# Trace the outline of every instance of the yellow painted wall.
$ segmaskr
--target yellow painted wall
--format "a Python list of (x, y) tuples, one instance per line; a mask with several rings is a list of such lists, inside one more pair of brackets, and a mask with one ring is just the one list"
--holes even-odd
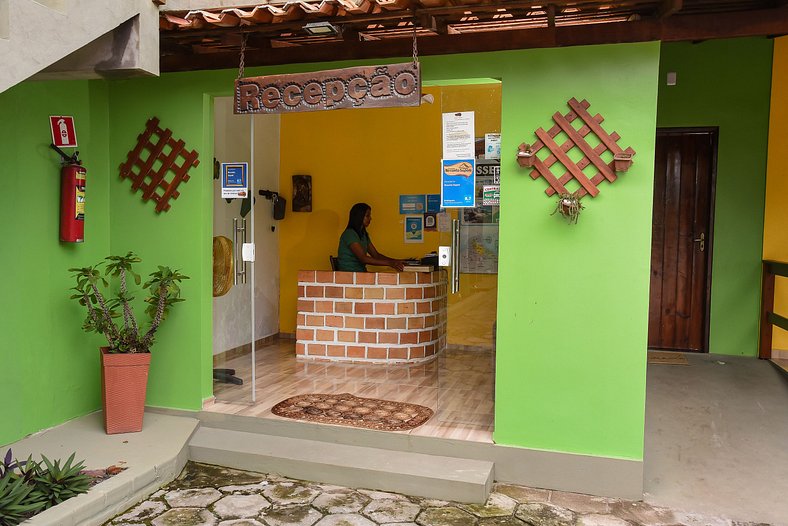
[[(404, 220), (398, 209), (399, 195), (436, 193), (440, 192), (441, 122), (443, 111), (475, 111), (477, 134), (500, 131), (500, 83), (482, 86), (470, 85), (425, 87), (423, 91), (434, 95), (435, 103), (417, 107), (329, 111), (282, 115), (280, 134), (280, 193), (292, 200), (292, 175), (311, 175), (313, 187), (312, 213), (293, 213), (289, 201), (286, 218), (280, 222), (280, 331), (287, 334), (295, 332), (297, 289), (297, 271), (303, 269), (329, 269), (328, 256), (336, 254), (339, 235), (346, 227), (349, 209), (355, 202), (366, 202), (372, 206), (372, 221), (369, 230), (372, 241), (381, 253), (395, 258), (418, 257), (437, 249), (442, 234), (426, 231), (424, 244), (405, 244), (403, 238)], [(466, 289), (483, 291), (494, 298), (497, 287), (497, 276), (466, 277), (472, 282)], [(491, 327), (496, 315), (484, 302), (477, 302), (478, 307), (464, 310), (482, 326)], [(450, 324), (449, 342), (463, 344), (452, 337)]]
[[(786, 202), (788, 195), (788, 36), (775, 39), (774, 45), (767, 173), (764, 231), (763, 258), (788, 262), (788, 206)], [(775, 312), (788, 317), (788, 278), (776, 278)], [(773, 349), (788, 350), (788, 332), (775, 327), (773, 338)]]

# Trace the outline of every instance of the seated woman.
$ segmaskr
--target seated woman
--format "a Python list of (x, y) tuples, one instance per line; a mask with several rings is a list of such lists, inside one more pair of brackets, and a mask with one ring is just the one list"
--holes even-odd
[(372, 243), (366, 229), (371, 221), (371, 207), (365, 203), (357, 203), (351, 208), (347, 227), (340, 237), (338, 251), (338, 270), (352, 272), (366, 272), (366, 265), (389, 266), (399, 271), (403, 271), (404, 265), (403, 261), (388, 257), (378, 252)]

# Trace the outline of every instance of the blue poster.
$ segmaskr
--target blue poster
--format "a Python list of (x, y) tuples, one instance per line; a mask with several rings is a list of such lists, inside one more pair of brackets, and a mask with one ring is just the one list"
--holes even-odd
[(451, 160), (443, 159), (441, 162), (441, 205), (443, 208), (458, 207), (475, 207), (475, 159), (467, 159)]
[(236, 162), (234, 163), (221, 163), (221, 182), (222, 198), (246, 198), (248, 195), (248, 162)]
[(424, 216), (409, 216), (405, 218), (405, 226), (404, 239), (405, 243), (422, 243), (424, 240), (423, 236), (424, 224), (423, 222)]
[(427, 206), (426, 213), (436, 213), (440, 212), (441, 206), (441, 194), (427, 194), (426, 198), (427, 200)]
[(424, 214), (426, 208), (425, 195), (423, 194), (413, 194), (409, 195), (399, 195), (399, 214)]

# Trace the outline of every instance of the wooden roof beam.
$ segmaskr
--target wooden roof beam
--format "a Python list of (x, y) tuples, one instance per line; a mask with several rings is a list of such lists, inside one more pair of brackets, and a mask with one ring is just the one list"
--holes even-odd
[[(575, 26), (475, 33), (454, 35), (439, 35), (419, 40), (419, 55), (433, 55), (519, 49), (652, 41), (692, 41), (735, 37), (781, 35), (788, 33), (788, 7), (721, 14), (683, 15), (659, 19)], [(246, 67), (279, 64), (398, 57), (408, 57), (411, 53), (411, 40), (404, 39), (384, 39), (368, 42), (349, 41), (275, 50), (247, 50)], [(192, 55), (166, 55), (161, 58), (161, 71), (180, 71), (233, 68), (237, 66), (237, 51)]]
[(683, 0), (663, 0), (658, 12), (658, 18), (665, 18), (670, 16), (681, 10), (683, 7)]

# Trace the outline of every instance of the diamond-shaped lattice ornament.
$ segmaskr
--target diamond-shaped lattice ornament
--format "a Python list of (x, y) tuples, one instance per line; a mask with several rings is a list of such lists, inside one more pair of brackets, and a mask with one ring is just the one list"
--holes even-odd
[[(580, 186), (576, 193), (578, 199), (588, 194), (595, 198), (599, 193), (598, 185), (605, 180), (611, 183), (617, 179), (616, 171), (625, 171), (631, 164), (635, 151), (630, 147), (623, 149), (616, 143), (621, 137), (615, 132), (608, 134), (601, 125), (605, 118), (598, 114), (592, 117), (588, 110), (590, 103), (585, 100), (579, 102), (574, 97), (567, 102), (571, 110), (564, 115), (557, 111), (553, 116), (554, 126), (547, 131), (542, 128), (537, 129), (535, 133), (538, 139), (532, 146), (521, 145), (521, 152), (528, 151), (528, 155), (518, 155), (519, 165), (534, 167), (529, 175), (535, 180), (542, 176), (550, 185), (544, 192), (549, 196), (556, 194), (572, 194), (564, 185), (575, 179)], [(578, 148), (582, 153), (582, 159), (577, 162), (572, 161), (567, 153), (574, 148)], [(543, 148), (547, 148), (551, 154), (542, 160), (535, 154)], [(596, 146), (592, 146), (587, 139), (590, 133), (600, 141)], [(554, 139), (562, 133), (567, 138), (560, 146)], [(583, 170), (589, 166), (593, 166), (594, 175), (588, 176)], [(579, 118), (583, 126), (576, 128), (572, 123)], [(602, 156), (609, 156), (606, 152), (612, 153), (612, 159), (607, 163)], [(553, 167), (560, 168), (563, 173), (558, 174)]]
[[(132, 190), (141, 190), (143, 201), (154, 200), (156, 204), (155, 211), (159, 213), (170, 209), (169, 199), (178, 199), (180, 194), (177, 189), (180, 183), (189, 181), (188, 171), (192, 167), (199, 166), (198, 153), (192, 150), (186, 150), (184, 141), (172, 139), (172, 130), (159, 128), (159, 119), (155, 117), (148, 120), (144, 132), (138, 136), (137, 146), (128, 153), (126, 162), (120, 165), (120, 177), (132, 179)], [(171, 180), (164, 179), (171, 171)]]

